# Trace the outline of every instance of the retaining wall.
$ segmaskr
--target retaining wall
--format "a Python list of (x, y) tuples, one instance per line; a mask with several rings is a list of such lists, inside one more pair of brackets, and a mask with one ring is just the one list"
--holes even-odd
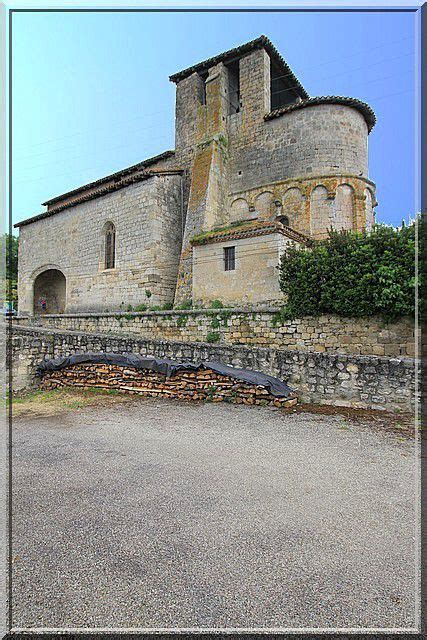
[(220, 345), (244, 345), (289, 350), (397, 357), (415, 357), (414, 321), (409, 318), (388, 324), (379, 318), (346, 318), (330, 315), (315, 317), (306, 317), (282, 323), (278, 319), (278, 308), (251, 311), (240, 309), (174, 311), (134, 313), (95, 313), (55, 315), (48, 315), (37, 317), (18, 317), (13, 322), (21, 326), (39, 325), (56, 329), (98, 333), (131, 334), (147, 339), (186, 342), (203, 342), (211, 340)]
[(200, 360), (216, 360), (229, 365), (258, 370), (281, 378), (297, 391), (300, 401), (354, 407), (408, 411), (413, 410), (415, 391), (415, 363), (413, 359), (324, 353), (270, 348), (150, 340), (129, 336), (117, 336), (91, 333), (69, 332), (33, 327), (14, 327), (11, 339), (11, 358), (14, 392), (36, 384), (34, 374), (36, 365), (43, 359), (79, 353), (100, 351), (118, 353), (135, 353), (195, 361)]

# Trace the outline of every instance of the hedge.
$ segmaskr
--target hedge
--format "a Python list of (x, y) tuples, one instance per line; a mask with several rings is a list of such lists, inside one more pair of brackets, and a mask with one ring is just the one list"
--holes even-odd
[(288, 297), (282, 314), (285, 319), (309, 315), (332, 314), (351, 317), (380, 315), (388, 320), (403, 316), (413, 315), (415, 306), (415, 223), (397, 229), (386, 225), (376, 225), (370, 233), (330, 231), (328, 239), (316, 242), (309, 249), (290, 247), (281, 258), (279, 279), (281, 289)]

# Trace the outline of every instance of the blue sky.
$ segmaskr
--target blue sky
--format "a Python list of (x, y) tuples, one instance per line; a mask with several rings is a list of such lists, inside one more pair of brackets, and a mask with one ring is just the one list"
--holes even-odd
[(377, 183), (377, 220), (396, 225), (414, 215), (415, 127), (414, 87), (415, 75), (415, 18), (413, 13), (330, 12), (236, 13), (60, 13), (27, 13), (13, 15), (13, 223), (43, 211), (41, 203), (47, 199), (163, 151), (174, 147), (174, 85), (167, 80), (170, 74), (263, 34), (271, 39), (311, 95), (340, 95), (357, 97), (369, 103), (377, 114), (378, 123), (369, 137), (370, 177)]

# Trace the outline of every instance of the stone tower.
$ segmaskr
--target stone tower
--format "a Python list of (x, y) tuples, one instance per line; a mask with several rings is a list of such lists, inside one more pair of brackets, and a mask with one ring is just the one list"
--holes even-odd
[(297, 232), (316, 239), (326, 238), (329, 228), (360, 230), (372, 226), (375, 201), (375, 186), (368, 178), (367, 137), (376, 120), (369, 106), (357, 99), (331, 96), (311, 98), (272, 44), (264, 35), (260, 38), (179, 72), (170, 78), (176, 85), (176, 151), (175, 162), (186, 169), (185, 206), (186, 210), (182, 249), (176, 291), (175, 304), (192, 298), (193, 261), (191, 239), (197, 234), (247, 220), (271, 220), (280, 219)]

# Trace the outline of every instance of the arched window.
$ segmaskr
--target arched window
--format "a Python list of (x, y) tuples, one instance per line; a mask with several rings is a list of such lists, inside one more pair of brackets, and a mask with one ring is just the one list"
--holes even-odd
[(105, 227), (105, 254), (104, 252), (105, 258), (104, 262), (105, 266), (105, 269), (113, 269), (115, 266), (115, 228), (114, 224), (110, 222)]
[(281, 215), (276, 219), (283, 225), (288, 227), (289, 225), (289, 218), (286, 216)]

